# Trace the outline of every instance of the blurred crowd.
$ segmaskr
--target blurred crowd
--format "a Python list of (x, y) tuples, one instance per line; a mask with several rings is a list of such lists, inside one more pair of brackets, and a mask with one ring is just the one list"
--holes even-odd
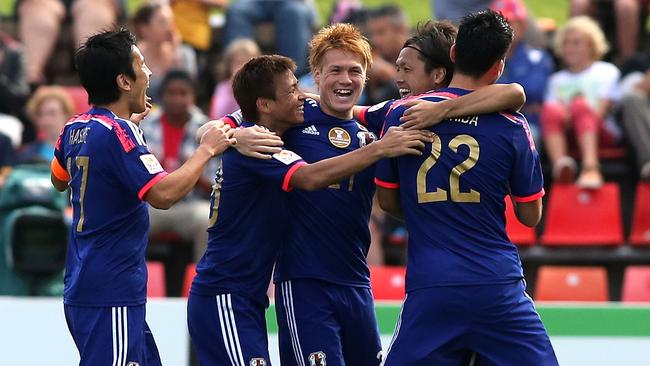
[[(315, 2), (308, 0), (194, 0), (142, 1), (137, 9), (129, 13), (124, 0), (16, 0), (14, 14), (1, 20), (0, 35), (0, 188), (16, 164), (50, 164), (58, 134), (67, 119), (87, 106), (71, 65), (72, 51), (89, 35), (118, 23), (129, 27), (137, 37), (140, 50), (153, 73), (148, 93), (154, 104), (154, 110), (141, 124), (151, 150), (168, 171), (179, 167), (195, 148), (194, 133), (203, 122), (238, 110), (231, 88), (231, 78), (247, 60), (262, 53), (279, 53), (295, 60), (303, 89), (316, 92), (306, 61), (308, 40), (321, 25)], [(636, 164), (639, 180), (650, 180), (650, 48), (647, 41), (648, 0), (569, 0), (568, 21), (556, 27), (552, 20), (536, 18), (521, 0), (430, 0), (433, 17), (457, 23), (468, 12), (489, 8), (502, 12), (516, 33), (507, 57), (505, 71), (499, 82), (522, 84), (528, 98), (522, 110), (530, 123), (532, 135), (540, 151), (544, 151), (548, 168), (547, 181), (598, 189), (608, 177), (601, 170), (603, 152), (620, 152)], [(373, 45), (373, 63), (361, 102), (368, 106), (398, 96), (395, 62), (402, 47), (417, 25), (411, 23), (398, 3), (368, 9), (361, 0), (337, 0), (326, 21), (352, 23), (359, 27)], [(151, 236), (172, 232), (180, 240), (192, 244), (197, 259), (205, 247), (209, 195), (214, 167), (207, 167), (205, 176), (184, 202), (165, 212), (151, 209)], [(376, 208), (371, 219), (372, 243), (369, 264), (404, 264), (405, 258), (406, 229)]]

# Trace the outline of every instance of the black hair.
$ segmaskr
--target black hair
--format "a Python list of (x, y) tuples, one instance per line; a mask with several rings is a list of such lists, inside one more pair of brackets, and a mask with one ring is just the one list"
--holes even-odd
[(186, 70), (178, 69), (170, 69), (165, 75), (161, 83), (160, 90), (162, 94), (167, 86), (171, 81), (176, 81), (176, 80), (185, 82), (190, 86), (193, 91), (195, 87), (194, 80), (190, 74)]
[(232, 84), (234, 96), (245, 120), (256, 123), (259, 122), (260, 117), (257, 108), (257, 98), (263, 98), (276, 100), (276, 77), (280, 76), (288, 71), (295, 72), (296, 68), (295, 62), (289, 58), (278, 55), (263, 55), (251, 59), (237, 72), (233, 78)]
[(82, 45), (78, 49), (75, 54), (75, 65), (79, 75), (81, 83), (88, 93), (88, 103), (94, 105), (102, 105), (117, 101), (121, 94), (116, 81), (118, 75), (123, 74), (135, 80), (136, 76), (133, 66), (133, 58), (132, 51), (135, 44), (135, 37), (125, 28), (105, 31), (92, 36)]
[(390, 19), (393, 25), (399, 26), (404, 25), (408, 25), (408, 21), (404, 12), (400, 7), (396, 5), (388, 4), (389, 5), (384, 5), (374, 9), (370, 10), (368, 14), (368, 20), (372, 20), (386, 17)]
[(426, 73), (431, 73), (436, 67), (442, 67), (446, 70), (444, 83), (448, 85), (453, 76), (454, 66), (450, 58), (450, 49), (456, 40), (457, 29), (449, 21), (427, 21), (424, 23), (418, 24), (417, 33), (405, 41), (403, 48), (410, 48), (418, 51), (418, 58), (425, 63), (425, 69)]
[(499, 59), (504, 59), (512, 41), (513, 37), (513, 33), (512, 29), (502, 15), (491, 10), (485, 10), (478, 12), (469, 14), (464, 17), (459, 26), (455, 49), (455, 57), (456, 71), (477, 78), (483, 76)]

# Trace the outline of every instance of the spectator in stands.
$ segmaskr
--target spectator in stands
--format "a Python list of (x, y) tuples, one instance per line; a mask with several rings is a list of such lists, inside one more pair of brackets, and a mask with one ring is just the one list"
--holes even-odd
[(52, 160), (54, 156), (54, 149), (59, 135), (68, 119), (72, 117), (74, 109), (73, 103), (67, 93), (61, 87), (53, 86), (43, 86), (38, 88), (27, 104), (27, 112), (33, 123), (37, 132), (37, 140), (25, 145), (18, 151), (17, 162), (22, 164), (39, 163), (49, 164)]
[(212, 30), (209, 21), (210, 12), (212, 8), (223, 9), (227, 7), (229, 0), (171, 0), (171, 6), (173, 11), (175, 24), (179, 31), (184, 42), (190, 45), (195, 49), (206, 53), (210, 49), (212, 42)]
[[(150, 152), (155, 155), (166, 171), (173, 171), (182, 165), (198, 147), (195, 138), (196, 130), (209, 120), (195, 104), (194, 82), (190, 74), (183, 70), (171, 70), (165, 75), (161, 86), (162, 108), (155, 111), (141, 123), (141, 127), (147, 139), (147, 144)], [(204, 176), (200, 179), (193, 192), (168, 210), (160, 210), (150, 207), (150, 235), (154, 236), (164, 232), (172, 232), (177, 234), (185, 241), (194, 243), (194, 249), (195, 259), (199, 259), (202, 255), (207, 244), (207, 235), (209, 204), (207, 198), (213, 176), (217, 169), (214, 158), (206, 167)]]
[[(0, 133), (3, 133), (9, 137), (14, 147), (18, 147), (23, 139), (23, 132), (25, 129), (22, 122), (16, 117), (21, 115), (22, 109), (29, 93), (29, 86), (26, 79), (24, 63), (24, 58), (22, 50), (17, 42), (4, 33), (0, 31)], [(28, 132), (32, 131), (28, 128)]]
[(137, 38), (137, 44), (153, 74), (150, 80), (148, 92), (154, 103), (159, 103), (161, 99), (161, 79), (170, 69), (182, 69), (186, 71), (195, 79), (198, 68), (195, 51), (190, 47), (181, 43), (181, 37), (174, 25), (173, 13), (169, 5), (158, 3), (147, 3), (140, 7), (132, 17), (133, 24)]
[(636, 151), (637, 161), (639, 168), (640, 178), (645, 181), (650, 181), (650, 68), (645, 73), (643, 78), (634, 85), (630, 91), (623, 95), (622, 100), (622, 120), (627, 132), (628, 139)]
[(24, 46), (27, 65), (27, 78), (30, 84), (41, 84), (45, 82), (44, 71), (59, 35), (62, 21), (68, 16), (72, 16), (75, 48), (83, 42), (87, 37), (100, 30), (108, 28), (117, 21), (119, 15), (122, 11), (122, 2), (118, 0), (18, 0), (19, 28), (20, 39)]
[(27, 82), (23, 51), (20, 45), (5, 33), (0, 32), (0, 113), (5, 114), (17, 115), (20, 111), (29, 94), (29, 86)]
[(276, 53), (292, 58), (296, 63), (298, 67), (296, 74), (301, 75), (308, 71), (306, 60), (308, 44), (312, 36), (312, 30), (316, 22), (315, 12), (312, 2), (308, 0), (236, 0), (228, 8), (224, 33), (224, 43), (226, 47), (237, 38), (254, 38), (255, 25), (264, 22), (273, 22), (275, 27), (275, 35)]
[(499, 83), (518, 83), (523, 86), (526, 94), (526, 102), (521, 111), (528, 121), (533, 136), (538, 146), (540, 141), (541, 131), (539, 116), (549, 78), (554, 70), (552, 58), (544, 49), (534, 48), (529, 45), (523, 37), (528, 23), (528, 12), (522, 0), (495, 0), (492, 5), (492, 9), (503, 14), (513, 30), (514, 36), (512, 44), (508, 53), (503, 73), (499, 79)]
[(236, 72), (248, 61), (254, 57), (259, 56), (261, 52), (254, 40), (243, 38), (236, 40), (228, 46), (224, 53), (223, 57), (217, 68), (218, 77), (220, 81), (216, 86), (212, 98), (210, 112), (209, 114), (210, 118), (217, 119), (229, 114), (239, 109), (239, 106), (234, 98), (231, 81)]
[(406, 15), (402, 9), (395, 5), (385, 5), (373, 10), (368, 13), (367, 26), (370, 41), (373, 51), (373, 64), (369, 71), (367, 91), (369, 99), (366, 103), (375, 104), (385, 100), (399, 98), (399, 91), (394, 81), (396, 74), (395, 64), (404, 43), (410, 35), (409, 24)]
[[(618, 52), (616, 60), (620, 65), (627, 60), (638, 50), (638, 46), (641, 28), (641, 18), (646, 19), (640, 15), (643, 13), (647, 16), (648, 0), (614, 0), (606, 1), (584, 0), (570, 0), (570, 17), (586, 15), (593, 17), (603, 24), (612, 21), (615, 25), (615, 32), (616, 36), (611, 40), (615, 42)], [(602, 11), (605, 5), (606, 10)]]
[(611, 113), (613, 105), (617, 98), (617, 85), (620, 75), (619, 70), (611, 63), (599, 61), (608, 50), (608, 45), (603, 33), (596, 22), (585, 16), (571, 18), (555, 35), (554, 49), (566, 69), (556, 72), (551, 76), (541, 113), (542, 132), (547, 153), (553, 166), (553, 175), (556, 182), (567, 183), (572, 182), (576, 171), (575, 161), (567, 155), (567, 136), (564, 128), (570, 127), (575, 134), (582, 159), (582, 170), (576, 184), (585, 188), (597, 188), (602, 185), (603, 179), (599, 166), (598, 149), (599, 143), (603, 146), (613, 145), (621, 135)]
[(0, 132), (0, 190), (4, 185), (7, 178), (11, 172), (13, 164), (14, 158), (14, 150), (10, 138)]

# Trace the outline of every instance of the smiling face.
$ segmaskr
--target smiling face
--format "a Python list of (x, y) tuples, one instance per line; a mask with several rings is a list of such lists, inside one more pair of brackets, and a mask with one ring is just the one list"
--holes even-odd
[(269, 100), (270, 112), (271, 119), (275, 122), (293, 125), (302, 123), (304, 120), (304, 105), (305, 95), (298, 87), (298, 81), (293, 73), (288, 69), (284, 74), (275, 76), (274, 80), (275, 88), (275, 100)]
[(397, 72), (395, 81), (399, 89), (399, 93), (402, 98), (414, 95), (418, 95), (434, 89), (442, 87), (443, 85), (436, 83), (436, 71), (440, 71), (441, 68), (435, 68), (428, 74), (425, 69), (425, 63), (420, 58), (417, 50), (409, 47), (406, 47), (401, 50), (398, 58), (396, 62), (396, 66)]
[(144, 58), (137, 46), (132, 46), (132, 65), (136, 78), (132, 84), (129, 94), (129, 107), (130, 113), (142, 113), (146, 108), (148, 98), (146, 92), (149, 85), (149, 80), (152, 73), (145, 63)]
[(313, 72), (315, 81), (319, 88), (321, 103), (321, 107), (325, 113), (341, 119), (352, 119), (352, 109), (363, 91), (366, 75), (366, 71), (361, 56), (335, 49), (331, 49), (325, 53), (319, 67)]

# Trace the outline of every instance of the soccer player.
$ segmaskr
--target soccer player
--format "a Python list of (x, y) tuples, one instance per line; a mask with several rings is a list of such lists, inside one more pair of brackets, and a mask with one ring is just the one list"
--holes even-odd
[[(287, 209), (285, 192), (295, 188), (309, 190), (324, 188), (368, 167), (384, 156), (395, 156), (403, 154), (421, 154), (419, 148), (424, 146), (424, 141), (430, 141), (427, 133), (392, 128), (382, 140), (342, 155), (308, 164), (297, 154), (289, 150), (283, 150), (266, 160), (247, 157), (233, 149), (226, 151), (216, 177), (212, 194), (208, 249), (197, 266), (197, 274), (192, 284), (188, 304), (188, 323), (191, 337), (201, 363), (207, 365), (270, 365), (264, 308), (269, 307), (266, 292), (275, 261), (288, 229), (295, 224), (294, 213)], [(293, 73), (297, 67), (294, 62), (283, 56), (273, 55), (253, 58), (240, 69), (233, 79), (233, 92), (244, 118), (243, 126), (260, 125), (281, 136), (290, 128), (303, 122), (305, 96), (298, 88), (297, 80)]]
[(145, 320), (145, 309), (147, 273), (144, 254), (148, 236), (149, 218), (146, 202), (157, 208), (167, 209), (191, 190), (200, 176), (207, 161), (233, 144), (229, 126), (212, 125), (205, 133), (197, 150), (177, 171), (167, 174), (154, 156), (150, 154), (139, 126), (127, 119), (133, 114), (147, 113), (148, 109), (146, 91), (151, 73), (131, 34), (125, 29), (100, 33), (89, 38), (76, 52), (75, 61), (82, 84), (87, 91), (92, 108), (86, 113), (72, 118), (65, 126), (56, 144), (51, 177), (53, 185), (60, 191), (70, 188), (70, 198), (73, 209), (72, 233), (68, 248), (65, 276), (64, 309), (68, 327), (80, 354), (80, 365), (161, 365), (160, 358), (152, 335)]
[[(509, 240), (505, 230), (504, 197), (510, 195), (514, 200), (518, 219), (528, 226), (535, 226), (540, 221), (543, 193), (543, 179), (538, 156), (525, 118), (520, 113), (494, 113), (448, 119), (430, 129), (435, 135), (433, 144), (427, 146), (428, 153), (420, 157), (403, 157), (378, 163), (377, 178), (379, 201), (383, 208), (396, 215), (403, 215), (409, 232), (406, 296), (386, 360), (385, 365), (471, 365), (478, 361), (482, 365), (558, 365), (548, 336), (530, 298), (526, 295), (521, 264), (516, 248)], [(456, 44), (451, 50), (451, 57), (455, 62), (455, 71), (450, 87), (418, 98), (436, 101), (455, 95), (465, 95), (482, 86), (494, 83), (502, 73), (505, 56), (512, 39), (512, 31), (503, 17), (491, 10), (468, 15), (460, 25)], [(387, 126), (399, 125), (405, 107), (397, 104), (387, 117)]]
[[(455, 41), (457, 30), (449, 21), (428, 21), (417, 27), (417, 32), (405, 42), (395, 63), (397, 71), (395, 80), (401, 96), (409, 101), (400, 100), (408, 109), (402, 119), (404, 128), (420, 129), (430, 127), (445, 118), (458, 117), (475, 114), (490, 113), (507, 109), (519, 109), (525, 101), (524, 89), (518, 84), (493, 84), (481, 87), (476, 92), (435, 103), (424, 101), (415, 97), (430, 91), (448, 86), (452, 78), (454, 67), (449, 55), (449, 50)], [(354, 106), (354, 118), (370, 125), (383, 125), (386, 114), (396, 100), (392, 99), (369, 107)]]

